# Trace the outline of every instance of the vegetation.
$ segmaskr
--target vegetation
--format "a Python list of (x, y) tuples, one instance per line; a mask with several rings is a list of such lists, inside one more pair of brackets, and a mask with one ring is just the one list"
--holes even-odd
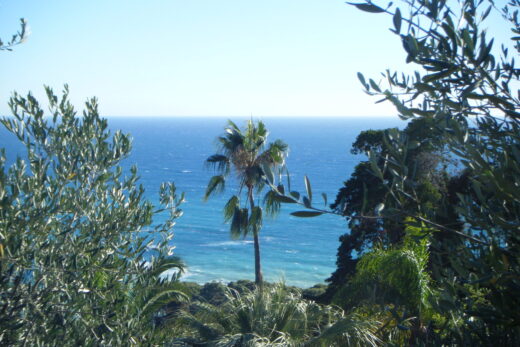
[[(373, 82), (365, 85), (367, 92), (381, 95), (395, 105), (401, 117), (407, 119), (417, 117), (433, 120), (446, 142), (451, 155), (459, 158), (469, 185), (451, 202), (463, 227), (461, 231), (448, 224), (438, 225), (433, 219), (434, 209), (443, 209), (443, 202), (430, 206), (415, 198), (419, 195), (415, 181), (403, 163), (413, 145), (407, 137), (387, 138), (389, 146), (388, 169), (393, 177), (383, 183), (389, 192), (387, 215), (410, 212), (409, 203), (422, 213), (420, 220), (437, 230), (454, 235), (461, 242), (432, 238), (432, 254), (447, 267), (434, 266), (432, 270), (442, 292), (433, 301), (434, 306), (446, 317), (457, 317), (447, 322), (441, 336), (446, 336), (449, 341), (488, 343), (518, 344), (520, 337), (519, 315), (510, 305), (519, 301), (518, 293), (519, 255), (520, 248), (517, 229), (519, 218), (519, 201), (520, 193), (515, 185), (519, 178), (517, 149), (520, 143), (518, 128), (520, 100), (511, 90), (520, 76), (508, 48), (504, 45), (495, 54), (494, 39), (487, 39), (482, 23), (493, 9), (493, 2), (458, 1), (462, 18), (456, 18), (455, 9), (442, 2), (410, 1), (411, 17), (403, 18), (400, 10), (380, 9), (393, 15), (395, 33), (400, 35), (408, 55), (407, 61), (416, 64), (423, 71), (403, 78), (389, 71), (386, 77), (389, 84), (386, 90)], [(501, 12), (513, 25), (513, 33), (518, 34), (517, 12), (520, 5), (519, 1), (511, 1)], [(401, 32), (401, 22), (406, 23), (407, 30)], [(520, 53), (520, 47), (516, 43), (513, 50)], [(433, 232), (422, 232), (425, 237)]]
[[(340, 237), (340, 246), (338, 250), (337, 269), (328, 280), (330, 284), (325, 299), (330, 300), (336, 290), (345, 284), (353, 276), (359, 256), (371, 250), (374, 244), (381, 244), (386, 247), (391, 247), (402, 242), (406, 234), (405, 230), (407, 226), (406, 220), (410, 214), (423, 216), (427, 207), (430, 212), (429, 218), (437, 224), (449, 225), (453, 228), (462, 228), (462, 224), (459, 220), (452, 204), (457, 198), (456, 194), (462, 192), (466, 186), (463, 179), (465, 173), (456, 172), (456, 162), (445, 154), (446, 144), (435, 127), (435, 123), (429, 119), (419, 118), (410, 121), (402, 132), (395, 129), (363, 131), (357, 138), (352, 147), (352, 153), (362, 153), (372, 156), (372, 160), (361, 161), (356, 167), (350, 179), (344, 183), (331, 207), (335, 213), (345, 216), (348, 220), (350, 233)], [(406, 136), (409, 142), (414, 143), (403, 162), (414, 181), (416, 188), (416, 200), (421, 202), (420, 206), (409, 202), (406, 206), (407, 214), (393, 214), (391, 218), (369, 218), (378, 204), (384, 203), (388, 206), (387, 200), (391, 198), (391, 194), (382, 182), (393, 178), (385, 159), (390, 157), (386, 135), (394, 137)], [(458, 242), (450, 234), (441, 230), (433, 236), (438, 239), (448, 239), (452, 242)], [(383, 179), (373, 174), (374, 167), (382, 173)]]
[(242, 287), (240, 292), (229, 287), (225, 292), (226, 298), (225, 302), (218, 306), (209, 305), (201, 302), (195, 303), (191, 309), (194, 313), (181, 313), (178, 320), (175, 334), (186, 337), (176, 339), (176, 343), (190, 346), (197, 345), (242, 346), (298, 346), (304, 344), (315, 346), (376, 346), (379, 340), (374, 333), (378, 326), (378, 322), (355, 314), (345, 316), (341, 309), (331, 306), (323, 307), (313, 302), (302, 299), (299, 291), (294, 288), (289, 288), (282, 284), (260, 286), (252, 290)]
[[(340, 190), (330, 209), (315, 208), (309, 180), (305, 177), (306, 195), (275, 183), (275, 174), (283, 167), (287, 146), (278, 140), (268, 146), (264, 123), (249, 121), (243, 131), (230, 121), (219, 141), (219, 152), (205, 161), (219, 172), (208, 184), (205, 197), (224, 189), (225, 180), (234, 169), (239, 187), (223, 209), (234, 238), (252, 234), (255, 242), (255, 284), (243, 281), (231, 284), (181, 285), (177, 279), (183, 265), (169, 249), (172, 226), (181, 213), (174, 184), (163, 184), (160, 199), (170, 219), (152, 227), (152, 216), (159, 211), (143, 198), (143, 188), (137, 185), (137, 169), (124, 173), (118, 163), (130, 153), (130, 138), (118, 132), (109, 134), (106, 121), (99, 118), (95, 99), (88, 102), (82, 118), (78, 118), (65, 93), (61, 99), (47, 88), (51, 112), (49, 120), (33, 96), (11, 98), (12, 118), (3, 118), (1, 123), (23, 143), (28, 152), (7, 170), (4, 151), (0, 157), (0, 342), (4, 345), (107, 345), (248, 346), (465, 345), (520, 345), (520, 241), (518, 230), (520, 223), (520, 92), (513, 92), (520, 78), (511, 52), (520, 53), (519, 0), (512, 0), (501, 10), (491, 1), (402, 0), (407, 10), (392, 4), (382, 7), (369, 0), (351, 5), (363, 11), (392, 16), (393, 32), (400, 37), (409, 62), (419, 70), (411, 76), (388, 71), (381, 82), (357, 74), (366, 92), (394, 105), (400, 117), (409, 121), (405, 130), (363, 131), (354, 142), (352, 152), (367, 155)], [(282, 202), (302, 205), (293, 215), (311, 218), (328, 212), (346, 218), (351, 232), (341, 237), (337, 265), (326, 291), (320, 285), (304, 292), (282, 285), (263, 284), (258, 236), (261, 229), (263, 210), (256, 201), (268, 184), (269, 189), (264, 200), (266, 212), (275, 213)], [(498, 11), (512, 26), (514, 45), (497, 49), (482, 27), (492, 11)], [(171, 278), (161, 277), (165, 270), (178, 269)]]
[[(267, 145), (268, 131), (260, 120), (256, 124), (250, 119), (243, 131), (230, 120), (224, 134), (218, 138), (219, 146), (219, 153), (211, 156), (206, 160), (207, 164), (217, 170), (220, 174), (212, 177), (208, 184), (205, 195), (206, 200), (213, 192), (222, 192), (225, 186), (226, 177), (231, 173), (231, 169), (234, 169), (238, 183), (238, 193), (232, 196), (224, 207), (224, 214), (226, 222), (231, 222), (230, 226), (231, 238), (245, 237), (249, 234), (253, 235), (255, 255), (255, 282), (261, 286), (263, 279), (260, 258), (260, 251), (259, 234), (262, 225), (263, 211), (262, 207), (255, 204), (255, 192), (259, 193), (265, 188), (266, 175), (280, 169), (284, 164), (288, 148), (286, 144), (279, 139)], [(277, 205), (269, 199), (265, 199), (267, 212), (272, 213), (276, 212)], [(244, 194), (245, 207), (241, 205), (241, 198)]]
[(0, 122), (25, 145), (26, 153), (9, 168), (5, 167), (6, 158), (3, 149), (0, 155), (0, 345), (137, 345), (157, 343), (165, 339), (155, 328), (154, 321), (160, 308), (171, 299), (184, 297), (176, 275), (168, 279), (161, 277), (161, 273), (171, 268), (182, 270), (182, 263), (172, 255), (168, 242), (172, 237), (171, 227), (181, 214), (179, 207), (182, 197), (177, 197), (174, 184), (170, 183), (161, 186), (161, 202), (170, 215), (165, 222), (152, 227), (152, 217), (159, 211), (143, 197), (144, 189), (137, 184), (137, 171), (135, 167), (125, 174), (119, 164), (131, 151), (131, 138), (119, 132), (111, 135), (107, 129), (107, 122), (98, 116), (96, 99), (88, 100), (82, 119), (77, 117), (73, 106), (69, 103), (67, 87), (60, 99), (47, 87), (51, 115), (46, 119), (38, 102), (30, 95), (23, 97), (16, 93), (9, 103), (14, 117), (4, 118)]
[[(372, 287), (376, 291), (356, 291), (366, 298), (357, 307), (370, 315), (382, 317), (389, 311), (397, 324), (385, 323), (380, 336), (385, 341), (401, 344), (518, 344), (520, 339), (519, 315), (511, 307), (518, 302), (520, 246), (518, 236), (520, 191), (516, 185), (520, 177), (518, 149), (519, 143), (519, 97), (512, 90), (520, 76), (507, 46), (494, 51), (494, 39), (488, 39), (482, 25), (491, 12), (497, 10), (493, 2), (462, 0), (449, 4), (443, 1), (406, 0), (407, 13), (391, 3), (385, 8), (370, 2), (351, 4), (363, 11), (392, 15), (394, 33), (399, 36), (407, 53), (407, 61), (420, 69), (411, 76), (387, 71), (381, 83), (357, 74), (368, 94), (380, 96), (395, 106), (401, 118), (411, 121), (405, 131), (364, 132), (356, 141), (354, 150), (367, 153), (369, 160), (359, 165), (340, 193), (331, 211), (322, 210), (295, 196), (287, 196), (273, 185), (283, 202), (288, 199), (309, 209), (294, 215), (309, 216), (331, 213), (347, 216), (353, 233), (344, 237), (339, 252), (338, 270), (331, 279), (336, 299), (348, 306), (354, 305), (347, 296), (357, 292), (347, 289)], [(457, 170), (452, 164), (429, 160), (428, 170), (416, 170), (420, 152), (429, 156), (440, 150), (446, 158), (456, 160), (462, 168)], [(520, 33), (518, 14), (520, 2), (512, 0), (500, 12), (511, 23), (513, 34)], [(428, 267), (423, 256), (406, 241), (410, 237), (418, 244), (428, 239)], [(403, 300), (424, 297), (421, 293), (433, 293), (426, 302)], [(431, 307), (433, 313), (423, 317), (421, 307)], [(515, 53), (520, 52), (517, 35), (513, 39)], [(433, 136), (419, 132), (423, 123)], [(392, 334), (393, 325), (406, 334)], [(398, 321), (412, 323), (409, 327)], [(378, 212), (370, 212), (375, 205)], [(425, 280), (431, 276), (435, 282)]]

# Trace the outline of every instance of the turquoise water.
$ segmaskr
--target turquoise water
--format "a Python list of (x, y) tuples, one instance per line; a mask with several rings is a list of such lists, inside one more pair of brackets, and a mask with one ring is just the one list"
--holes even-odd
[[(223, 223), (222, 208), (233, 191), (231, 186), (222, 196), (215, 197), (204, 203), (202, 198), (207, 182), (213, 173), (204, 168), (204, 160), (216, 151), (215, 138), (221, 133), (227, 121), (223, 118), (159, 118), (149, 117), (135, 118), (113, 117), (109, 119), (110, 129), (121, 129), (134, 137), (132, 154), (124, 163), (125, 167), (136, 164), (148, 198), (156, 203), (160, 182), (174, 181), (179, 191), (185, 191), (187, 200), (182, 207), (184, 214), (177, 222), (172, 242), (176, 247), (175, 251), (189, 267), (183, 279), (201, 283), (209, 281), (229, 281), (241, 279), (254, 279), (253, 245), (250, 239), (234, 241), (229, 238), (228, 226)], [(322, 192), (327, 194), (330, 202), (362, 157), (350, 154), (350, 146), (359, 132), (366, 129), (378, 129), (404, 125), (396, 118), (265, 118), (264, 122), (270, 131), (270, 141), (280, 138), (291, 147), (287, 163), (290, 172), (293, 189), (304, 192), (303, 178), (306, 174), (312, 183), (316, 204), (320, 204)], [(305, 287), (324, 281), (334, 269), (339, 236), (348, 231), (345, 219), (335, 216), (322, 216), (314, 218), (296, 218), (289, 215), (290, 210), (286, 205), (275, 219), (265, 219), (260, 238), (263, 269), (265, 280), (276, 281), (283, 278), (288, 284)], [(5, 147), (10, 160), (19, 148), (3, 129), (0, 133), (0, 147)], [(235, 123), (242, 125), (246, 119), (234, 118)]]

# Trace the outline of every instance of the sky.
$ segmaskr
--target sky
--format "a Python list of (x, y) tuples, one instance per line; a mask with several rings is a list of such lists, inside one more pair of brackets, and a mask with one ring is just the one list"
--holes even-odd
[(375, 104), (376, 99), (365, 94), (356, 76), (358, 71), (369, 77), (379, 78), (381, 71), (407, 69), (399, 38), (388, 31), (392, 24), (391, 16), (364, 13), (338, 0), (161, 0), (104, 0), (77, 1), (53, 0), (0, 0), (0, 37), (5, 41), (19, 29), (19, 17), (28, 20), (31, 32), (27, 41), (10, 52), (0, 52), (0, 114), (9, 114), (7, 102), (13, 91), (24, 94), (30, 91), (40, 100), (44, 99), (44, 84), (60, 92), (65, 84), (69, 85), (71, 100), (80, 110), (86, 98), (98, 97), (101, 115), (109, 116), (395, 116), (397, 112), (387, 103)]

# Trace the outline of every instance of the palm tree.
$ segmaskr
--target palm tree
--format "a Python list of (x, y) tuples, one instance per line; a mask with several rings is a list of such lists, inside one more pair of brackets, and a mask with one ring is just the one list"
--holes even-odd
[[(267, 145), (268, 132), (263, 122), (259, 121), (255, 124), (252, 119), (247, 122), (246, 127), (243, 131), (232, 121), (228, 121), (224, 134), (218, 138), (219, 148), (219, 153), (212, 155), (206, 160), (206, 164), (217, 170), (219, 174), (212, 177), (207, 186), (204, 199), (207, 200), (212, 193), (223, 192), (225, 185), (225, 181), (233, 169), (239, 184), (238, 193), (230, 198), (224, 208), (225, 222), (231, 222), (230, 229), (232, 238), (244, 237), (252, 233), (254, 241), (255, 271), (255, 281), (257, 285), (261, 285), (263, 281), (260, 259), (260, 247), (258, 235), (262, 225), (262, 207), (255, 205), (255, 193), (260, 194), (268, 180), (272, 182), (273, 171), (283, 168), (288, 147), (283, 141), (278, 140)], [(276, 203), (269, 199), (265, 199), (267, 205), (266, 210), (271, 213), (276, 212)], [(244, 197), (245, 202), (244, 206), (241, 205), (241, 197)]]

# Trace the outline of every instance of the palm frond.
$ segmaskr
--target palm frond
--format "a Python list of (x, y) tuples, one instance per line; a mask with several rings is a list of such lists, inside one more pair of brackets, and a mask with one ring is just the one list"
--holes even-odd
[(285, 163), (285, 159), (288, 153), (288, 145), (284, 143), (284, 142), (280, 140), (276, 140), (275, 142), (269, 144), (268, 148), (263, 152), (259, 155), (256, 161), (258, 165), (272, 167), (283, 166)]
[(229, 157), (226, 156), (221, 154), (214, 154), (207, 158), (205, 162), (205, 165), (210, 168), (215, 169), (220, 172), (226, 175), (229, 173), (230, 167), (230, 162)]
[(255, 124), (252, 119), (247, 121), (245, 134), (244, 139), (244, 147), (248, 152), (253, 154), (253, 157), (256, 157), (258, 152), (262, 150), (267, 140), (267, 136), (268, 134), (263, 122), (259, 121)]
[(223, 153), (229, 156), (235, 152), (236, 150), (244, 145), (244, 136), (238, 126), (230, 120), (228, 120), (228, 125), (224, 128), (225, 134), (217, 139), (219, 143), (219, 146)]
[(266, 128), (264, 123), (262, 121), (258, 121), (257, 126), (257, 132), (258, 136), (263, 138), (266, 139), (268, 135), (268, 132)]
[[(220, 313), (217, 308), (213, 307), (197, 305), (197, 307), (199, 310), (199, 315), (202, 315), (202, 317), (195, 317), (187, 313), (185, 313), (177, 319), (177, 324), (186, 326), (196, 331), (201, 338), (206, 341), (211, 341), (216, 339), (223, 334), (214, 324), (210, 324), (217, 318), (213, 318)], [(207, 311), (202, 314), (200, 313), (203, 311)]]
[(238, 196), (234, 195), (228, 200), (224, 208), (224, 216), (225, 222), (229, 222), (232, 219), (236, 209), (240, 207), (240, 201)]
[(381, 344), (381, 340), (377, 337), (376, 333), (377, 329), (380, 325), (380, 323), (369, 318), (363, 318), (352, 315), (350, 315), (340, 319), (326, 329), (318, 336), (310, 341), (309, 342), (308, 346), (322, 345), (325, 343), (328, 345), (335, 343), (342, 346), (371, 346), (375, 347)]
[(225, 187), (225, 179), (223, 175), (216, 175), (211, 178), (206, 189), (204, 197), (204, 202), (205, 200), (206, 202), (210, 195), (214, 194), (215, 193), (219, 193), (223, 191)]
[(272, 216), (276, 216), (278, 213), (281, 207), (281, 203), (279, 199), (276, 199), (277, 194), (274, 190), (269, 190), (265, 195), (263, 200), (267, 215)]
[[(142, 314), (148, 315), (156, 313), (156, 312), (167, 304), (174, 300), (187, 302), (189, 300), (188, 296), (179, 288), (174, 289), (170, 288), (164, 288), (157, 291), (154, 296), (147, 299), (144, 305), (141, 310)], [(181, 285), (177, 283), (179, 287)]]
[(244, 146), (244, 135), (238, 129), (227, 127), (223, 130), (225, 130), (225, 134), (217, 138), (217, 141), (219, 145), (219, 148), (224, 154), (229, 155), (233, 154), (237, 149)]
[(241, 132), (240, 128), (233, 122), (234, 121), (228, 120), (228, 125), (226, 129), (228, 128), (233, 130), (238, 133), (242, 133)]
[(271, 155), (272, 158), (274, 162), (280, 165), (284, 165), (285, 158), (288, 154), (288, 145), (278, 138), (275, 142), (271, 143), (268, 148), (267, 150)]
[(248, 208), (242, 208), (236, 207), (234, 210), (233, 216), (231, 220), (230, 233), (232, 239), (237, 239), (241, 237), (246, 237), (248, 230), (247, 226), (248, 226)]
[(180, 257), (174, 256), (164, 258), (156, 258), (150, 263), (149, 267), (149, 271), (150, 275), (158, 277), (165, 272), (172, 269), (177, 269), (179, 274), (183, 273), (185, 268), (185, 264), (183, 262)]

